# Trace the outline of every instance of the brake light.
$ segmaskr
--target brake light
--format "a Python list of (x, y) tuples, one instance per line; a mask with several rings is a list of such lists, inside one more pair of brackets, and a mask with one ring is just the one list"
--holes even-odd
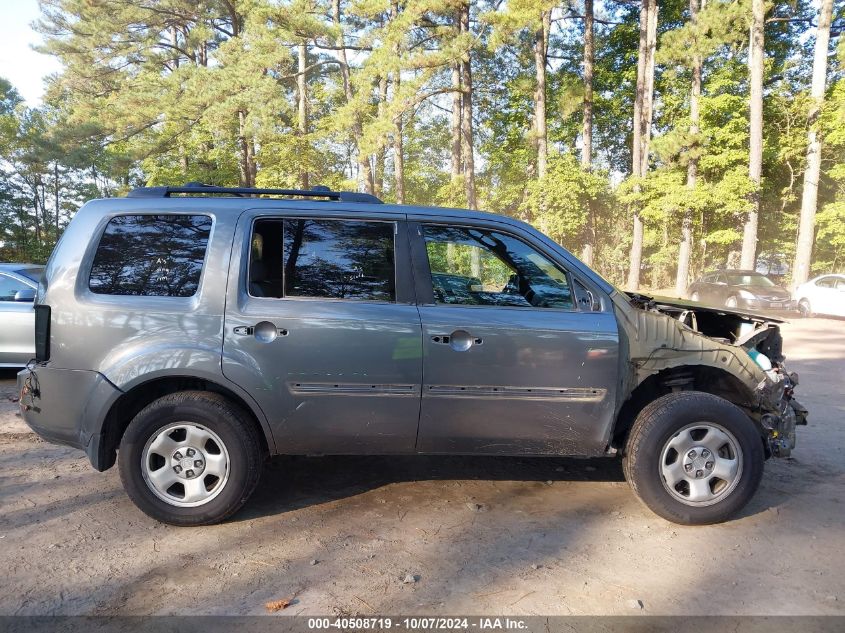
[(37, 363), (47, 362), (50, 356), (50, 332), (51, 310), (50, 305), (43, 305), (39, 304), (34, 307), (35, 315), (35, 359)]

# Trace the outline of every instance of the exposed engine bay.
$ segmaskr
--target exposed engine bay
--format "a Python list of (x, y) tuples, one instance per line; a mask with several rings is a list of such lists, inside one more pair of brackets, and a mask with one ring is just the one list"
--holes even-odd
[[(782, 345), (783, 341), (778, 324), (785, 321), (780, 318), (740, 311), (705, 306), (695, 302), (648, 296), (636, 293), (626, 293), (634, 306), (647, 313), (668, 316), (682, 324), (684, 330), (695, 332), (723, 346), (740, 347), (755, 366), (757, 376), (760, 372), (765, 376), (754, 385), (755, 402), (746, 407), (750, 415), (759, 422), (770, 454), (777, 457), (788, 457), (795, 446), (797, 425), (807, 425), (807, 411), (792, 395), (799, 381), (796, 373), (786, 371)], [(751, 365), (746, 361), (739, 365)]]

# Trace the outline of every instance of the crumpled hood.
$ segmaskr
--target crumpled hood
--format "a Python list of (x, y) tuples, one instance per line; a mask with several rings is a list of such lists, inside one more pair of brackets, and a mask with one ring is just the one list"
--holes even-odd
[(738, 309), (732, 309), (707, 305), (702, 303), (683, 299), (659, 296), (645, 295), (634, 293), (624, 293), (636, 301), (639, 298), (651, 299), (655, 304), (655, 306), (658, 310), (662, 306), (672, 307), (716, 314), (730, 314), (753, 320), (756, 322), (762, 322), (785, 323), (786, 319)]

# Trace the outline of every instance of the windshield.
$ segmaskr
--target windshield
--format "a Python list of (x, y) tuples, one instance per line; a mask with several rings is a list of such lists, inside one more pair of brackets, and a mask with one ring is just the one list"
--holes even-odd
[(15, 271), (16, 273), (33, 281), (34, 282), (38, 283), (40, 280), (44, 270), (44, 267), (40, 266), (38, 267), (31, 267), (20, 269)]
[(728, 284), (732, 286), (772, 287), (777, 285), (767, 277), (761, 274), (747, 273), (726, 273)]

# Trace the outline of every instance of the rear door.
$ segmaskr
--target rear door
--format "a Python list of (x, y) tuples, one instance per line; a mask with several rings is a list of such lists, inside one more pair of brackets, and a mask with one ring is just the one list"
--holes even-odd
[(608, 300), (585, 281), (577, 279), (540, 246), (500, 228), (459, 223), (439, 224), (422, 222), (410, 226), (423, 332), (424, 378), (418, 447), (420, 452), (506, 454), (601, 454), (605, 449), (615, 406), (619, 347), (617, 323)]
[(226, 304), (223, 373), (255, 397), (270, 422), (277, 447), (285, 453), (340, 453), (409, 452), (414, 450), (419, 415), (422, 363), (420, 318), (413, 298), (404, 215), (394, 214), (338, 216), (307, 210), (293, 217), (247, 211), (239, 221)]

